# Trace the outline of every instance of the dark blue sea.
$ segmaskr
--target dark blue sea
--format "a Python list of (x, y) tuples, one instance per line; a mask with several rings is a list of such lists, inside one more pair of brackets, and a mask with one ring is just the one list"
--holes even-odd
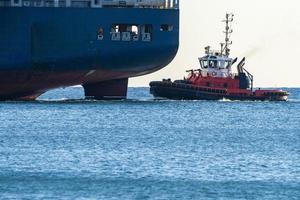
[(152, 98), (147, 88), (129, 88), (129, 100), (119, 101), (84, 101), (82, 88), (74, 87), (52, 91), (42, 95), (37, 102), (0, 102), (0, 199), (87, 199), (120, 200), (143, 199), (178, 199), (182, 200), (191, 199), (279, 199), (300, 200), (300, 89), (288, 89), (291, 95), (289, 102), (192, 101), (157, 101)]

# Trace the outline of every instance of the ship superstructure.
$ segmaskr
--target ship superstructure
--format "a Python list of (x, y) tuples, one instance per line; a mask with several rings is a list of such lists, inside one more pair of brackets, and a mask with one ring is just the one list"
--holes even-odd
[(126, 97), (128, 78), (147, 74), (163, 68), (173, 59), (177, 52), (179, 43), (179, 0), (125, 0), (121, 1), (107, 0), (0, 0), (0, 100), (33, 100), (43, 93), (53, 88), (80, 85), (84, 87), (86, 97), (91, 97), (97, 99), (117, 99)]

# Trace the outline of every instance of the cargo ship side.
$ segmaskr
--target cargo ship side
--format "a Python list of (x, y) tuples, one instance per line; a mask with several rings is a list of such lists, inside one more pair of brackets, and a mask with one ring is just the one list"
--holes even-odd
[(160, 69), (170, 63), (177, 53), (179, 42), (179, 0), (130, 0), (124, 1), (100, 0), (0, 0), (0, 100), (33, 100), (45, 92), (51, 89), (76, 85), (83, 85), (85, 96), (97, 99), (119, 99), (126, 98), (128, 78), (147, 74)]

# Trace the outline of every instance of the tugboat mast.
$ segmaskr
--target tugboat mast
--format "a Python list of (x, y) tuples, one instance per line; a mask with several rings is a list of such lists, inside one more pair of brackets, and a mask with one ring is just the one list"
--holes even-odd
[(233, 30), (231, 28), (233, 20), (234, 14), (230, 13), (229, 15), (227, 12), (225, 20), (222, 21), (226, 23), (224, 24), (226, 24), (224, 34), (225, 32), (225, 43), (221, 43), (221, 55), (227, 56), (227, 58), (230, 54), (230, 45), (232, 45), (232, 41), (230, 41), (231, 32), (232, 34)]

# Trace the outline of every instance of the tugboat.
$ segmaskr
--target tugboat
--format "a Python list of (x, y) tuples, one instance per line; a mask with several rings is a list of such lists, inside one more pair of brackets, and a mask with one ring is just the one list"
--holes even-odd
[(234, 15), (232, 14), (226, 14), (226, 19), (223, 21), (226, 23), (225, 30), (225, 43), (221, 43), (221, 50), (217, 51), (215, 50), (211, 50), (210, 46), (205, 47), (205, 56), (200, 58), (199, 57), (200, 69), (194, 70), (188, 70), (189, 75), (182, 80), (171, 81), (171, 79), (164, 79), (161, 81), (154, 81), (150, 83), (150, 93), (156, 97), (179, 100), (219, 100), (226, 99), (230, 100), (275, 101), (287, 101), (289, 92), (280, 90), (263, 90), (261, 89), (253, 90), (253, 75), (244, 68), (245, 62), (245, 56), (237, 65), (237, 73), (233, 73), (232, 70), (233, 65), (238, 61), (238, 57), (234, 59), (230, 57), (230, 46), (233, 42), (229, 40), (232, 32), (231, 25)]

